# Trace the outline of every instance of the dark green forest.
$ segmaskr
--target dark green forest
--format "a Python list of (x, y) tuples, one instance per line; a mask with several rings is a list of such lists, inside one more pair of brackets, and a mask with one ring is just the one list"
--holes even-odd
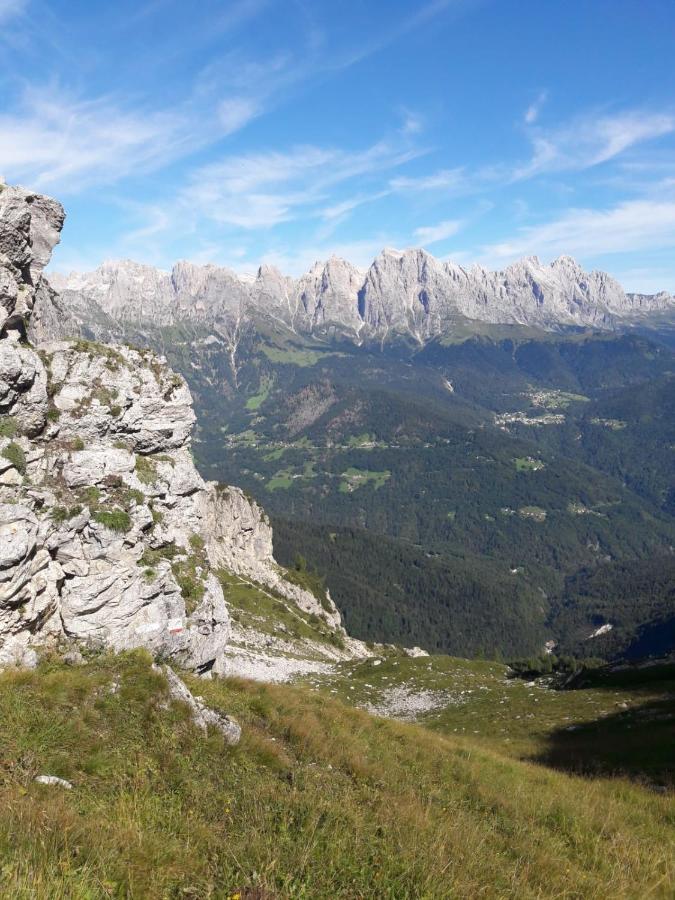
[(408, 645), (421, 645), (428, 650), (472, 657), (507, 658), (527, 653), (545, 643), (545, 605), (539, 589), (510, 574), (505, 564), (477, 557), (445, 556), (430, 557), (423, 551), (400, 541), (356, 529), (310, 525), (274, 518), (275, 554), (281, 563), (292, 566), (298, 546), (302, 547), (314, 569), (324, 573), (333, 598), (340, 608), (348, 631), (355, 636), (374, 641), (388, 640)]

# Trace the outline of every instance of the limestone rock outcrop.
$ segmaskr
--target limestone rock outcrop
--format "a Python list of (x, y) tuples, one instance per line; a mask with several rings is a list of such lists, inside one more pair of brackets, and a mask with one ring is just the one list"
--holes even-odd
[(22, 188), (0, 184), (0, 335), (13, 328), (22, 328), (33, 307), (36, 289), (40, 283), (43, 269), (50, 259), (52, 250), (58, 241), (65, 216), (63, 208), (58, 202)]
[[(192, 461), (190, 445), (194, 416), (190, 393), (183, 379), (151, 352), (79, 339), (63, 341), (41, 339), (54, 334), (62, 299), (45, 283), (41, 273), (63, 223), (63, 210), (55, 201), (7, 186), (0, 195), (0, 282), (3, 332), (0, 341), (0, 665), (33, 663), (38, 648), (72, 642), (121, 650), (143, 646), (158, 656), (199, 672), (225, 672), (231, 617), (218, 574), (221, 569), (256, 581), (324, 623), (326, 628), (342, 631), (336, 607), (286, 580), (272, 553), (271, 529), (264, 512), (237, 489), (203, 481)], [(37, 347), (22, 341), (37, 299)]]

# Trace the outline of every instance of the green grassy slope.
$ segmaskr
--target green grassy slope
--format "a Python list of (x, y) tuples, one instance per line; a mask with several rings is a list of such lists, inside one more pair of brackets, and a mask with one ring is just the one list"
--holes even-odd
[[(274, 687), (236, 681), (190, 682), (208, 703), (238, 717), (244, 728), (241, 746), (229, 749), (216, 734), (205, 736), (194, 729), (181, 706), (166, 706), (166, 687), (142, 653), (113, 658), (101, 657), (77, 669), (47, 662), (36, 672), (4, 672), (0, 681), (0, 894), (14, 898), (313, 898), (438, 898), (457, 897), (572, 898), (671, 897), (675, 881), (675, 810), (673, 798), (620, 778), (585, 780), (518, 760), (469, 738), (446, 737), (419, 726), (376, 719), (308, 687)], [(37, 774), (56, 774), (73, 781), (72, 791), (33, 783)]]
[(392, 657), (343, 663), (331, 677), (308, 676), (306, 680), (314, 689), (325, 691), (349, 703), (384, 711), (401, 700), (401, 689), (413, 699), (421, 695), (429, 698), (428, 708), (413, 715), (414, 720), (439, 733), (476, 743), (520, 760), (539, 761), (574, 772), (630, 775), (658, 789), (675, 786), (675, 765), (671, 756), (675, 741), (675, 665), (629, 669), (610, 676), (602, 668), (583, 671), (576, 689), (554, 690), (551, 677), (528, 680), (512, 677), (506, 665), (490, 661), (465, 660), (444, 656), (416, 658)]

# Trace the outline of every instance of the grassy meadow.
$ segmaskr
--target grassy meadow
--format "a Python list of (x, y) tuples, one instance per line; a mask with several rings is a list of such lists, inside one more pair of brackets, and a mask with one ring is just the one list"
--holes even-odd
[[(517, 758), (498, 741), (473, 734), (454, 735), (452, 722), (433, 722), (434, 729), (373, 717), (324, 690), (307, 686), (273, 686), (235, 680), (186, 680), (207, 703), (236, 716), (244, 728), (240, 746), (230, 749), (218, 734), (203, 735), (193, 727), (183, 706), (167, 702), (167, 687), (145, 653), (96, 657), (76, 668), (48, 659), (35, 671), (6, 671), (0, 677), (0, 896), (16, 898), (299, 898), (571, 898), (672, 897), (675, 884), (675, 806), (673, 795), (626, 777), (581, 777)], [(72, 782), (72, 790), (40, 785), (33, 780), (40, 774), (58, 775)]]

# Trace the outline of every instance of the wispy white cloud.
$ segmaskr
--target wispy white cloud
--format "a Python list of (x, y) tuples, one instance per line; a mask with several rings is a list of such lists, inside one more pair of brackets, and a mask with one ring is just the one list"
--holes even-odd
[(251, 99), (234, 97), (223, 100), (218, 106), (217, 113), (224, 135), (228, 135), (239, 130), (251, 121), (258, 114), (259, 110), (257, 103)]
[(232, 0), (215, 15), (212, 14), (208, 16), (209, 27), (216, 29), (220, 32), (232, 30), (248, 20), (257, 16), (270, 4), (270, 0)]
[(421, 115), (407, 108), (402, 107), (399, 112), (402, 118), (402, 124), (400, 130), (402, 134), (410, 136), (418, 134), (424, 129), (424, 120)]
[(523, 165), (516, 166), (512, 173), (512, 180), (521, 180), (545, 173), (584, 170), (612, 160), (631, 148), (648, 141), (670, 134), (675, 131), (675, 114), (635, 110), (611, 115), (598, 115), (588, 114), (573, 120), (555, 129), (548, 130), (533, 128), (531, 132), (533, 151), (531, 159)]
[(399, 191), (436, 191), (453, 190), (463, 185), (466, 175), (465, 167), (458, 167), (453, 169), (443, 169), (434, 173), (417, 176), (399, 176), (390, 180), (389, 184), (392, 190)]
[(459, 220), (444, 220), (435, 225), (419, 227), (414, 232), (414, 236), (416, 241), (425, 246), (440, 242), (445, 240), (456, 234), (462, 228), (462, 222)]
[(127, 176), (146, 173), (187, 155), (215, 140), (240, 128), (257, 113), (251, 101), (234, 98), (221, 103), (217, 114), (206, 124), (190, 104), (175, 107), (168, 112), (125, 108), (125, 104), (117, 98), (105, 97), (94, 100), (81, 100), (53, 88), (28, 90), (18, 111), (0, 114), (0, 172), (8, 180), (25, 182), (36, 188), (68, 193), (98, 184), (112, 183)]
[(113, 181), (118, 178), (165, 162), (184, 150), (191, 140), (178, 113), (155, 113), (143, 114), (124, 111), (109, 98), (93, 101), (79, 101), (53, 91), (44, 92), (33, 90), (26, 94), (21, 112), (0, 114), (0, 170), (8, 180), (27, 180), (33, 187), (66, 190), (87, 185), (94, 181)]
[(533, 125), (537, 120), (548, 97), (548, 91), (540, 91), (537, 97), (527, 108), (524, 115), (524, 122), (528, 125)]
[(167, 232), (173, 227), (174, 217), (170, 206), (151, 204), (125, 203), (126, 211), (143, 222), (142, 226), (128, 232), (123, 237), (123, 242), (130, 247), (147, 246), (154, 238)]
[[(245, 58), (241, 52), (231, 51), (203, 68), (188, 87), (185, 100), (157, 108), (117, 94), (83, 98), (56, 88), (36, 84), (13, 109), (0, 114), (0, 174), (61, 195), (156, 170), (185, 157), (242, 128), (275, 104), (283, 93), (321, 72), (331, 72), (339, 53), (326, 61), (326, 54), (304, 60), (289, 50), (261, 59)], [(271, 224), (288, 220), (289, 210), (302, 204), (307, 189), (300, 183), (292, 191), (260, 192), (252, 198), (250, 209), (233, 218), (260, 224), (267, 215)], [(474, 5), (474, 0), (429, 0), (407, 16), (392, 17), (392, 25), (377, 38), (385, 44), (451, 10), (461, 11)], [(260, 14), (270, 0), (236, 0), (211, 25), (221, 34)], [(411, 139), (423, 128), (420, 115), (404, 109), (403, 136)], [(165, 13), (163, 0), (154, 0), (138, 10), (139, 22)], [(0, 19), (21, 10), (29, 0), (0, 0)], [(339, 164), (335, 184), (360, 172), (344, 173), (339, 155), (329, 159)], [(214, 168), (198, 173), (206, 179), (219, 177), (216, 163)], [(420, 154), (414, 150), (400, 156), (399, 164)], [(368, 161), (364, 159), (362, 172), (370, 171)], [(316, 185), (311, 185), (308, 193), (316, 195)], [(355, 154), (345, 154), (357, 165)], [(310, 173), (318, 168), (310, 162)], [(191, 187), (201, 193), (198, 184)]]
[(0, 24), (4, 24), (10, 20), (26, 11), (29, 0), (0, 0)]
[(304, 72), (303, 68), (295, 62), (291, 54), (287, 52), (277, 52), (261, 59), (249, 56), (240, 50), (234, 50), (223, 54), (203, 67), (196, 78), (193, 89), (196, 95), (208, 97), (226, 92), (244, 96), (268, 99), (282, 89), (302, 79)]
[(359, 41), (351, 48), (328, 59), (325, 64), (327, 69), (344, 69), (356, 64), (376, 54), (411, 32), (431, 22), (444, 14), (462, 15), (477, 5), (478, 0), (431, 0), (420, 5), (415, 12), (389, 25), (384, 25), (377, 29), (369, 39), (364, 40), (363, 35), (359, 35)]
[(488, 260), (498, 263), (535, 253), (545, 257), (563, 254), (575, 254), (586, 257), (675, 247), (675, 201), (634, 200), (621, 203), (609, 209), (602, 210), (581, 208), (567, 210), (564, 214), (546, 223), (522, 228), (510, 239), (483, 247), (483, 256)]
[(326, 207), (321, 212), (321, 217), (328, 221), (342, 220), (352, 211), (366, 202), (367, 198), (360, 196), (347, 198), (347, 199)]
[(568, 172), (580, 172), (617, 159), (627, 151), (645, 143), (675, 132), (675, 115), (668, 112), (663, 113), (634, 110), (613, 115), (597, 116), (587, 114), (552, 129), (533, 126), (527, 129), (533, 152), (527, 162), (508, 162), (500, 159), (493, 164), (473, 168), (466, 166), (447, 168), (417, 176), (399, 176), (390, 180), (391, 190), (403, 192), (436, 192), (440, 195), (455, 196), (483, 193), (500, 185), (507, 185), (545, 175)]
[[(127, 214), (139, 224), (120, 241), (121, 255), (132, 254), (157, 264), (168, 264), (166, 245), (181, 246), (189, 242), (191, 256), (246, 268), (269, 260), (296, 274), (316, 258), (329, 256), (334, 252), (354, 252), (357, 261), (375, 253), (386, 243), (392, 243), (391, 234), (380, 234), (366, 241), (347, 241), (333, 236), (338, 226), (359, 206), (390, 195), (392, 190), (387, 186), (387, 172), (424, 152), (409, 148), (404, 140), (399, 144), (381, 141), (361, 150), (349, 151), (334, 147), (300, 146), (284, 152), (274, 151), (224, 156), (216, 162), (194, 168), (168, 204), (128, 205)], [(385, 181), (383, 189), (344, 195), (350, 188)], [(236, 259), (231, 247), (254, 247), (255, 257)], [(292, 222), (303, 232), (304, 238), (291, 237), (280, 227)]]
[(358, 205), (373, 197), (361, 197), (345, 201), (335, 199), (333, 189), (355, 178), (385, 171), (400, 165), (419, 155), (421, 151), (395, 147), (385, 142), (379, 142), (364, 150), (355, 152), (312, 146), (299, 147), (285, 153), (271, 152), (226, 157), (217, 162), (200, 167), (192, 173), (180, 198), (183, 207), (202, 217), (219, 223), (247, 229), (269, 228), (302, 215), (329, 219), (343, 216)]
[(369, 194), (363, 194), (351, 197), (324, 208), (321, 212), (321, 217), (329, 222), (342, 221), (356, 208), (383, 198), (391, 194), (391, 190), (385, 188), (384, 190)]

